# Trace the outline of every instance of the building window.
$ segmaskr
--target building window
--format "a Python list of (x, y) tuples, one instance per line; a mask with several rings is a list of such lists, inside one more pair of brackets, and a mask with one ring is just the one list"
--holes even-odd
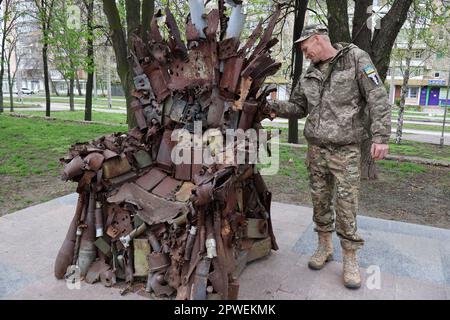
[(410, 76), (414, 77), (417, 76), (422, 76), (423, 74), (423, 68), (419, 67), (411, 67), (410, 72)]
[(440, 76), (440, 72), (434, 72), (434, 76), (435, 78), (439, 78)]
[(418, 87), (409, 87), (408, 89), (408, 93), (407, 97), (410, 98), (417, 98), (418, 96)]
[(438, 34), (438, 40), (444, 40), (444, 31), (442, 30), (440, 30)]
[(416, 50), (414, 54), (415, 59), (421, 59), (422, 57), (422, 51), (420, 50)]

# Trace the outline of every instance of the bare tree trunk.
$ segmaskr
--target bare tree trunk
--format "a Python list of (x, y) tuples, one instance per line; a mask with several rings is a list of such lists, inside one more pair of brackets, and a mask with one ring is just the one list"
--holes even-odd
[[(108, 107), (110, 108), (112, 107), (112, 103), (111, 94), (112, 94), (111, 89), (111, 68), (110, 70), (109, 65), (108, 63), (107, 74), (107, 89)], [(108, 61), (110, 61), (110, 57), (108, 53)]]
[(328, 27), (331, 40), (332, 39), (336, 42), (345, 42), (350, 43), (351, 39), (349, 31), (348, 6), (348, 0), (327, 0), (328, 16)]
[(89, 0), (85, 2), (87, 13), (87, 26), (88, 30), (87, 43), (87, 49), (88, 71), (88, 77), (86, 85), (85, 113), (85, 121), (92, 121), (92, 94), (93, 88), (94, 58), (94, 54), (93, 43), (94, 39), (93, 18), (93, 14), (94, 4), (93, 0)]
[(79, 96), (83, 96), (80, 83), (78, 74), (75, 70), (75, 76), (76, 84), (78, 95)]
[[(5, 40), (6, 42), (6, 37), (2, 37), (1, 47), (0, 62), (0, 113), (4, 111), (4, 105), (3, 86), (3, 80), (5, 68), (5, 51), (6, 45)], [(6, 30), (6, 25), (5, 27), (3, 30)]]
[[(55, 96), (60, 96), (59, 91), (58, 93), (57, 87), (55, 83), (51, 78), (50, 76), (50, 83), (54, 93), (57, 95)], [(67, 80), (64, 79), (66, 83), (67, 85)], [(68, 96), (68, 92), (67, 90), (67, 94)]]
[(372, 38), (372, 31), (368, 27), (368, 20), (371, 16), (371, 13), (369, 9), (373, 4), (373, 0), (360, 0), (355, 2), (355, 6), (353, 22), (352, 27), (352, 43), (356, 44), (360, 48), (372, 55), (372, 46), (371, 42)]
[(381, 20), (379, 29), (375, 29), (372, 41), (372, 52), (369, 52), (376, 67), (382, 81), (384, 81), (389, 67), (390, 57), (395, 41), (400, 30), (406, 20), (408, 12), (412, 4), (413, 0), (396, 0), (389, 11)]
[(401, 143), (402, 136), (403, 122), (403, 117), (404, 113), (406, 96), (408, 87), (408, 83), (410, 75), (410, 67), (411, 57), (408, 55), (406, 59), (406, 69), (404, 73), (403, 84), (402, 82), (399, 110), (398, 118), (397, 122), (396, 139), (395, 141), (397, 145)]
[[(132, 128), (136, 126), (136, 121), (133, 113), (131, 109), (131, 104), (132, 100), (131, 91), (133, 87), (133, 73), (127, 59), (128, 54), (127, 39), (124, 29), (121, 22), (119, 12), (115, 0), (103, 0), (103, 9), (108, 21), (109, 27), (117, 64), (117, 70), (124, 92), (127, 104), (127, 119), (128, 127)], [(154, 0), (144, 1), (146, 6), (144, 8), (144, 2), (141, 7), (139, 0), (130, 0), (125, 2), (126, 8), (127, 34), (134, 31), (139, 32), (140, 12), (150, 11), (154, 11)], [(147, 26), (147, 21), (143, 23)]]
[[(46, 117), (50, 117), (51, 100), (49, 83), (49, 79), (48, 58), (48, 43), (45, 39), (44, 42), (42, 50), (43, 64), (44, 80), (44, 84), (46, 100)], [(43, 37), (46, 38), (46, 36)]]
[(104, 83), (102, 80), (100, 83), (101, 88), (101, 92), (102, 92), (101, 94), (104, 98), (105, 94), (105, 90), (104, 92), (105, 88)]
[(403, 120), (405, 105), (406, 96), (408, 88), (408, 84), (410, 76), (410, 69), (412, 57), (412, 51), (414, 43), (416, 39), (416, 24), (418, 19), (418, 15), (414, 15), (414, 17), (410, 27), (410, 33), (408, 37), (408, 41), (407, 46), (405, 62), (405, 70), (403, 76), (403, 80), (402, 84), (400, 101), (398, 118), (397, 120), (396, 141), (395, 139), (396, 144), (400, 144), (402, 138)]
[[(295, 0), (295, 17), (293, 38), (293, 42), (300, 37), (303, 28), (308, 2), (308, 0)], [(303, 54), (297, 50), (299, 49), (295, 44), (292, 49), (292, 53), (291, 76), (293, 80), (291, 94), (300, 78), (302, 72), (303, 60)], [(288, 142), (298, 144), (298, 118), (294, 117), (289, 118), (288, 131)]]
[(366, 180), (374, 180), (378, 178), (378, 171), (374, 161), (371, 155), (371, 151), (372, 143), (371, 138), (364, 140), (361, 144), (361, 179)]
[(97, 92), (97, 73), (94, 69), (93, 78), (93, 97), (96, 99), (98, 95)]
[(70, 78), (69, 76), (69, 81), (68, 83), (67, 79), (64, 79), (65, 84), (67, 89), (66, 92), (66, 96), (70, 98)]
[(141, 36), (144, 42), (145, 44), (148, 40), (147, 33), (150, 31), (151, 21), (153, 17), (154, 13), (154, 0), (142, 0), (142, 11), (141, 9), (142, 15), (142, 16)]
[(116, 4), (114, 0), (103, 0), (103, 8), (108, 20), (110, 29), (111, 37), (116, 58), (117, 66), (117, 70), (125, 95), (127, 106), (127, 121), (129, 129), (137, 125), (131, 107), (131, 103), (132, 99), (131, 95), (132, 83), (132, 71), (127, 60), (127, 46), (125, 34), (121, 23), (119, 13)]
[(74, 102), (74, 81), (75, 83), (74, 75), (71, 75), (69, 81), (69, 99), (70, 111), (75, 111)]
[(8, 59), (7, 64), (8, 68), (7, 72), (8, 74), (8, 83), (10, 106), (10, 112), (14, 112), (13, 89), (13, 80), (11, 74), (11, 68), (10, 59)]

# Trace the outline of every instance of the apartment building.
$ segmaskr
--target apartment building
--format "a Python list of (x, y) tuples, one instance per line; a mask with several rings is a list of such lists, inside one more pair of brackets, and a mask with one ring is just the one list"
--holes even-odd
[[(433, 44), (439, 48), (437, 49), (429, 47), (424, 41), (415, 41), (413, 45), (412, 57), (410, 70), (411, 74), (408, 82), (408, 86), (406, 98), (406, 104), (437, 109), (441, 106), (450, 104), (450, 98), (447, 102), (447, 90), (450, 73), (450, 57), (446, 48), (450, 39), (450, 36), (447, 31), (449, 26), (432, 26)], [(393, 54), (390, 67), (386, 81), (395, 91), (390, 96), (392, 104), (400, 98), (405, 64), (405, 59), (396, 59)], [(396, 46), (398, 51), (407, 50), (407, 41), (406, 36), (409, 26), (404, 26), (397, 39)], [(400, 56), (405, 56), (401, 53)]]

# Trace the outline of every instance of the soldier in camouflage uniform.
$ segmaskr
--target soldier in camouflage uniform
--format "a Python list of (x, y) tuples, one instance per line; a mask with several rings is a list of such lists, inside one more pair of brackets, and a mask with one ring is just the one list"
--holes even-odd
[(340, 239), (343, 252), (343, 275), (345, 287), (359, 288), (361, 283), (358, 263), (356, 257), (356, 250), (362, 247), (364, 241), (357, 233), (356, 219), (360, 179), (360, 143), (368, 137), (363, 125), (363, 117), (370, 117), (372, 140), (372, 157), (376, 160), (383, 159), (388, 150), (388, 143), (391, 131), (390, 107), (384, 86), (368, 54), (354, 45), (343, 43), (331, 44), (326, 27), (318, 25), (306, 26), (300, 38), (296, 41), (311, 64), (295, 88), (289, 101), (272, 101), (272, 107), (277, 116), (302, 118), (308, 115), (303, 133), (309, 145), (306, 163), (309, 170), (311, 192), (314, 209), (313, 219), (319, 240), (318, 248), (308, 263), (309, 267), (317, 270), (322, 268), (326, 262), (332, 259), (332, 233), (335, 229)]

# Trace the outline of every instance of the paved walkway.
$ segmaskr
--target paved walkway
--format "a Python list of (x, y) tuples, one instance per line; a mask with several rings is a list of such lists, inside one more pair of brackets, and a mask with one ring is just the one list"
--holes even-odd
[[(358, 221), (361, 235), (365, 238), (366, 244), (360, 255), (363, 280), (363, 287), (358, 290), (347, 290), (341, 283), (342, 258), (340, 253), (338, 239), (334, 236), (335, 248), (335, 261), (330, 262), (322, 271), (312, 271), (307, 268), (307, 256), (314, 252), (315, 236), (311, 222), (312, 208), (277, 203), (273, 203), (272, 213), (274, 229), (280, 249), (267, 257), (249, 264), (240, 278), (240, 299), (450, 299), (450, 230), (370, 218), (361, 216)], [(100, 284), (90, 285), (83, 282), (80, 290), (69, 290), (63, 280), (56, 280), (53, 276), (53, 263), (58, 250), (63, 240), (74, 211), (76, 202), (76, 194), (71, 194), (0, 218), (0, 299), (146, 299), (135, 292), (121, 297), (118, 289), (105, 288)]]

